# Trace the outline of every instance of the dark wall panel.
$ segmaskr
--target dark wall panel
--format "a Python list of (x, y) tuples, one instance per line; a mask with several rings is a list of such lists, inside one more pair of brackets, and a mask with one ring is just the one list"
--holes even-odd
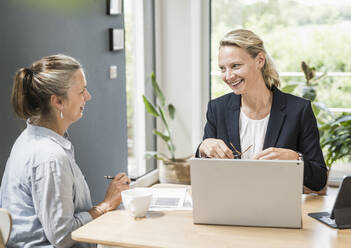
[[(69, 133), (75, 149), (77, 161), (87, 179), (94, 202), (102, 200), (104, 196), (107, 184), (102, 175), (113, 175), (118, 172), (127, 170), (127, 137), (126, 114), (125, 63), (125, 51), (109, 52), (108, 47), (108, 28), (124, 28), (123, 15), (113, 16), (106, 15), (106, 0), (77, 0), (73, 1), (63, 0), (59, 1), (49, 0), (0, 0), (0, 108), (1, 112), (0, 131), (0, 174), (1, 178), (12, 145), (24, 126), (24, 122), (17, 120), (10, 105), (10, 97), (13, 76), (16, 70), (21, 67), (29, 66), (31, 62), (45, 56), (60, 53), (70, 55), (78, 59), (83, 65), (86, 74), (88, 89), (92, 96), (92, 100), (87, 103), (83, 118), (69, 128)], [(112, 80), (108, 78), (109, 65), (117, 65), (119, 78)]]

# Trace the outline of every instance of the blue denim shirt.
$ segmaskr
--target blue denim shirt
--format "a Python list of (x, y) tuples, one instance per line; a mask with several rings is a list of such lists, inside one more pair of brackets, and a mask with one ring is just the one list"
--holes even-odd
[(16, 140), (7, 162), (0, 190), (0, 207), (7, 209), (12, 214), (13, 223), (11, 235), (7, 247), (80, 247), (89, 245), (77, 244), (71, 238), (71, 232), (81, 226), (92, 220), (91, 215), (87, 212), (92, 206), (89, 188), (83, 175), (74, 158), (74, 147), (68, 139), (47, 128), (31, 125), (27, 120), (27, 127)]

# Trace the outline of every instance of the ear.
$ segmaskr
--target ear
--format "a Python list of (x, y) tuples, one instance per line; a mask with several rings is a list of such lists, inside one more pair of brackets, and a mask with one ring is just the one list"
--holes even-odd
[(60, 111), (62, 111), (63, 107), (63, 98), (55, 95), (51, 95), (50, 100), (50, 104), (53, 109)]
[(265, 59), (266, 60), (264, 52), (259, 52), (261, 53), (258, 53), (255, 59), (256, 64), (257, 68), (257, 69), (261, 70), (265, 63)]

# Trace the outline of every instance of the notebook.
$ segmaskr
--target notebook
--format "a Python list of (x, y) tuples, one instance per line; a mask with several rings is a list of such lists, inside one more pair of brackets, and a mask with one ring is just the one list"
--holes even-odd
[(191, 176), (193, 207), (193, 221), (197, 224), (210, 224), (231, 225), (254, 226), (298, 228), (302, 228), (301, 209), (301, 203), (303, 187), (303, 161), (287, 160), (264, 160), (224, 159), (200, 159), (196, 158), (190, 160), (191, 168)]

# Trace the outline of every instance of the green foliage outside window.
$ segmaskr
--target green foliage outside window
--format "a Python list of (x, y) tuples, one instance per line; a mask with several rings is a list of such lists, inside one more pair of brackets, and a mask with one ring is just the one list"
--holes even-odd
[[(302, 4), (298, 1), (284, 0), (250, 1), (212, 0), (212, 12), (211, 71), (218, 71), (218, 64), (217, 60), (219, 40), (229, 31), (238, 28), (245, 28), (253, 30), (264, 40), (266, 49), (274, 59), (278, 72), (299, 72), (301, 61), (314, 65), (319, 72), (351, 72), (351, 61), (348, 56), (351, 52), (351, 30), (351, 5), (314, 5)], [(329, 107), (351, 107), (351, 99), (347, 93), (351, 91), (351, 77), (324, 77), (316, 87), (318, 94), (316, 101), (325, 103)], [(212, 76), (212, 99), (231, 91), (218, 76)], [(281, 77), (282, 86), (291, 83), (303, 81), (303, 77)]]

